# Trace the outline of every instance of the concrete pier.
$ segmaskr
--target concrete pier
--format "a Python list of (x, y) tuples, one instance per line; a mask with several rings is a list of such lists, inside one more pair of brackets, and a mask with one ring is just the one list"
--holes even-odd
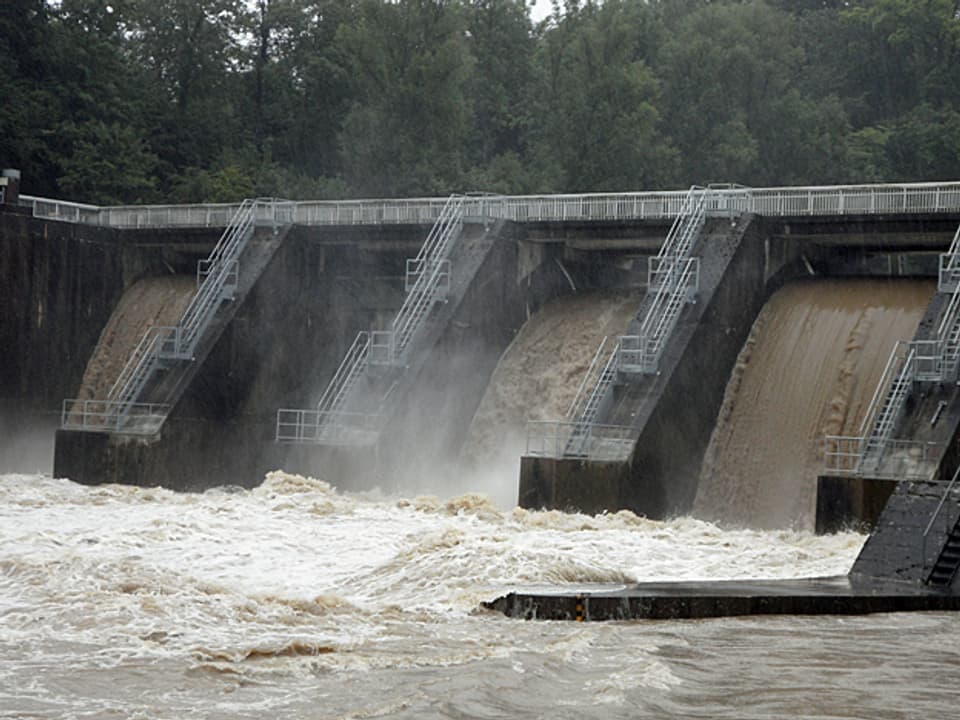
[(960, 610), (960, 593), (917, 585), (867, 577), (842, 576), (815, 579), (748, 581), (648, 583), (606, 591), (511, 593), (484, 604), (485, 608), (503, 613), (511, 617), (533, 620), (599, 621), (649, 619), (691, 619), (757, 615), (855, 615), (890, 612)]

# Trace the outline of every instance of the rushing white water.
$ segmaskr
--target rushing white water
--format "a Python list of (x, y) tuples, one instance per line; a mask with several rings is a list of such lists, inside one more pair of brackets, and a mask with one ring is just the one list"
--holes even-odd
[(874, 618), (762, 618), (691, 622), (527, 623), (480, 610), (480, 602), (511, 590), (558, 584), (588, 587), (645, 580), (819, 576), (846, 572), (864, 540), (856, 534), (819, 537), (797, 532), (726, 531), (693, 519), (653, 522), (625, 512), (594, 517), (553, 512), (499, 511), (479, 494), (447, 499), (343, 495), (317, 480), (275, 472), (257, 490), (219, 489), (196, 495), (120, 486), (87, 487), (39, 475), (0, 475), (0, 717), (76, 718), (449, 717), (744, 717), (821, 716), (900, 717), (895, 707), (930, 716), (948, 707), (952, 686), (938, 684), (958, 657), (960, 635), (950, 615), (881, 616)]

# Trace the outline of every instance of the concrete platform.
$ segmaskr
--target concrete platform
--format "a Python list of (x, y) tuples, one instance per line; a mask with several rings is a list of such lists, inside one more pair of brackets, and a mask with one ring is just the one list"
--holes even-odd
[(686, 619), (736, 616), (789, 614), (806, 615), (828, 614), (849, 615), (890, 612), (960, 610), (960, 595), (947, 589), (938, 589), (912, 583), (902, 583), (857, 576), (839, 576), (825, 578), (784, 580), (647, 583), (613, 589), (574, 593), (564, 592), (558, 588), (557, 592), (511, 593), (482, 605), (511, 617), (527, 619), (581, 621), (647, 619)]

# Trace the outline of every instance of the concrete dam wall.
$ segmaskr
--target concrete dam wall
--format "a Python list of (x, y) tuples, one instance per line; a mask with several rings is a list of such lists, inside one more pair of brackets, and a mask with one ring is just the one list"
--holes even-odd
[[(426, 491), (463, 490), (471, 472), (487, 473), (503, 454), (513, 459), (523, 440), (522, 423), (560, 410), (601, 335), (621, 333), (644, 286), (646, 259), (658, 246), (651, 237), (667, 228), (616, 226), (591, 228), (503, 223), (478, 232), (477, 252), (456, 298), (438, 308), (429, 340), (412, 360), (395, 392), (390, 429), (370, 451), (280, 446), (273, 442), (276, 408), (310, 402), (326, 384), (358, 329), (383, 327), (403, 301), (403, 266), (421, 245), (427, 228), (417, 226), (317, 228), (294, 226), (268, 261), (180, 396), (158, 436), (134, 438), (99, 432), (59, 434), (56, 472), (86, 482), (115, 481), (193, 490), (220, 484), (256, 485), (267, 471), (279, 467), (320, 476), (342, 486), (416, 487), (426, 465), (448, 468), (443, 484), (423, 483)], [(695, 505), (702, 463), (731, 373), (756, 316), (771, 292), (792, 277), (811, 274), (910, 276), (935, 273), (937, 248), (943, 245), (945, 221), (916, 241), (884, 241), (881, 223), (855, 223), (856, 241), (844, 245), (841, 226), (832, 226), (821, 241), (789, 224), (748, 217), (710, 221), (702, 261), (702, 294), (683, 316), (667, 352), (669, 367), (640, 392), (651, 400), (637, 414), (638, 443), (629, 463), (603, 467), (585, 462), (565, 487), (521, 498), (524, 504), (595, 511), (628, 507), (655, 517), (689, 511)], [(38, 373), (38, 381), (52, 397), (47, 410), (53, 417), (62, 398), (76, 395), (86, 365), (97, 366), (93, 351), (121, 297), (141, 279), (190, 273), (216, 240), (216, 233), (108, 231), (19, 218), (4, 225), (18, 263), (26, 277), (37, 277), (29, 253), (42, 268), (61, 253), (70, 268), (42, 292), (57, 332), (77, 336), (69, 360), (47, 349), (30, 351), (71, 370)], [(590, 307), (589, 290), (626, 288), (626, 300)], [(545, 327), (552, 312), (555, 347), (525, 345), (539, 323)], [(30, 369), (22, 362), (14, 371), (17, 403), (28, 402)], [(550, 299), (581, 296), (584, 308), (538, 311)], [(30, 296), (17, 267), (7, 267), (11, 297)], [(84, 282), (87, 275), (99, 272), (98, 261), (109, 269), (109, 283)], [(512, 342), (516, 358), (539, 356), (539, 368), (501, 355)], [(33, 322), (34, 305), (16, 312), (16, 325)], [(60, 245), (25, 242), (25, 237), (58, 236)], [(75, 284), (75, 304), (62, 293), (66, 279)], [(498, 365), (513, 381), (489, 381)], [(505, 404), (480, 399), (498, 389)], [(517, 380), (528, 373), (535, 377), (527, 387)], [(536, 405), (520, 418), (519, 405)]]

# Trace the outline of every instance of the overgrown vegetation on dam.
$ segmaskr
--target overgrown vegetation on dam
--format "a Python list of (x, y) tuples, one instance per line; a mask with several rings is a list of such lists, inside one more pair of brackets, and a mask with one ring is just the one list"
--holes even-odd
[(514, 193), (671, 187), (720, 180), (760, 185), (927, 180), (954, 177), (960, 160), (960, 25), (954, 0), (757, 0), (746, 2), (695, 0), (555, 0), (552, 15), (535, 24), (524, 0), (148, 0), (3, 0), (0, 14), (0, 159), (23, 170), (28, 192), (97, 203), (228, 201), (262, 193), (298, 198), (442, 194), (454, 189), (477, 188)]

